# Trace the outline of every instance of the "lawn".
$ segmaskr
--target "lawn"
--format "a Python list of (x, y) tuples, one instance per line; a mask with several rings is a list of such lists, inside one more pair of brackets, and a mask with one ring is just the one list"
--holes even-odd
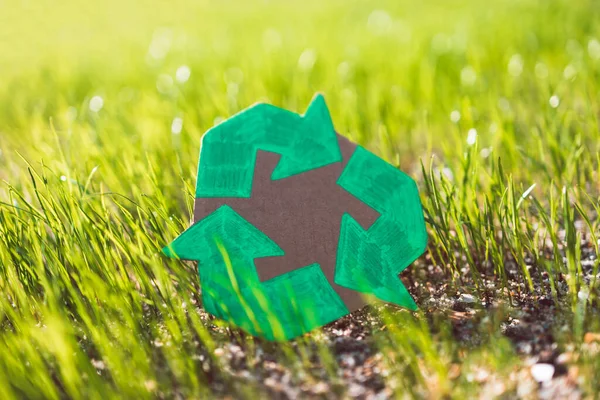
[[(600, 305), (599, 300), (600, 192), (600, 8), (594, 0), (400, 1), (153, 1), (145, 3), (109, 0), (98, 4), (42, 1), (0, 3), (0, 398), (258, 398), (265, 395), (281, 397), (462, 398), (593, 398), (600, 390)], [(160, 250), (190, 225), (201, 135), (211, 126), (260, 100), (301, 113), (317, 91), (325, 95), (337, 131), (403, 170), (418, 182), (429, 233), (428, 250), (400, 276), (420, 307), (417, 313), (378, 303), (286, 344), (254, 339), (203, 312), (196, 265), (163, 257)]]

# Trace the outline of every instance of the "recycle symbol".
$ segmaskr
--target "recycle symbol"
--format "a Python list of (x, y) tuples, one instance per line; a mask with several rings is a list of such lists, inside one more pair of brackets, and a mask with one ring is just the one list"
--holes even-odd
[(336, 133), (323, 96), (316, 95), (305, 114), (301, 115), (267, 104), (254, 105), (209, 130), (203, 137), (198, 172), (193, 225), (162, 250), (166, 255), (174, 258), (197, 261), (204, 307), (210, 314), (230, 322), (253, 335), (272, 340), (287, 340), (329, 323), (364, 306), (366, 297), (373, 297), (413, 310), (417, 307), (398, 275), (426, 250), (427, 237), (422, 208), (416, 184), (410, 177), (367, 150)]

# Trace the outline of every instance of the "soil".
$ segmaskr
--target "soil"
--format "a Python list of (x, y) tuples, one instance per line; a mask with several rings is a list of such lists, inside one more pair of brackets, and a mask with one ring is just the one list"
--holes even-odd
[[(508, 260), (507, 265), (507, 287), (502, 287), (490, 268), (480, 271), (480, 289), (476, 289), (470, 272), (465, 270), (453, 279), (446, 270), (430, 264), (427, 254), (401, 274), (401, 278), (423, 311), (414, 318), (425, 318), (433, 334), (440, 329), (440, 321), (449, 323), (452, 338), (464, 352), (484, 348), (490, 332), (484, 327), (496, 323), (502, 336), (508, 339), (521, 362), (517, 370), (510, 374), (510, 382), (500, 380), (493, 372), (479, 372), (474, 379), (480, 384), (481, 398), (495, 397), (552, 399), (557, 398), (579, 399), (584, 395), (578, 383), (577, 353), (569, 343), (573, 343), (573, 315), (566, 277), (560, 273), (555, 281), (557, 297), (553, 297), (548, 274), (531, 269), (534, 291), (529, 291), (516, 264)], [(393, 388), (388, 385), (384, 356), (376, 344), (375, 335), (387, 328), (380, 316), (382, 311), (396, 313), (409, 313), (392, 306), (380, 303), (368, 306), (326, 326), (320, 334), (335, 358), (334, 378), (326, 372), (318, 358), (318, 348), (314, 350), (301, 368), (295, 369), (277, 362), (282, 356), (276, 344), (256, 340), (253, 350), (243, 348), (239, 339), (244, 333), (215, 327), (215, 331), (230, 335), (232, 341), (215, 353), (224, 361), (226, 374), (214, 377), (211, 387), (217, 394), (236, 397), (248, 385), (275, 398), (335, 398), (346, 397), (372, 399), (383, 399), (393, 397)], [(582, 268), (586, 282), (592, 278), (592, 266), (596, 257), (589, 243), (582, 243)], [(545, 378), (541, 375), (543, 382), (536, 381), (532, 372), (536, 364), (542, 364), (538, 371), (553, 371), (552, 375)], [(600, 341), (600, 335), (589, 332), (585, 335), (584, 345)], [(454, 379), (458, 379), (462, 373), (460, 361), (450, 369)], [(588, 313), (597, 314), (599, 307), (595, 304), (588, 307)], [(301, 338), (291, 343), (294, 348), (303, 340), (310, 343), (310, 339)], [(429, 397), (433, 393), (415, 394)]]

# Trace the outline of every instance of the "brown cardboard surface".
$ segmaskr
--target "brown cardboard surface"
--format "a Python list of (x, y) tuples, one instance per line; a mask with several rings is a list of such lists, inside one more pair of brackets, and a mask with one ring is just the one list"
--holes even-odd
[(337, 134), (343, 161), (280, 180), (272, 181), (271, 175), (280, 158), (278, 154), (258, 150), (253, 180), (252, 194), (251, 198), (200, 198), (195, 200), (194, 221), (199, 221), (226, 203), (248, 221), (278, 244), (285, 252), (285, 256), (260, 258), (255, 260), (259, 278), (263, 281), (310, 264), (318, 263), (332, 286), (342, 299), (351, 313), (365, 305), (360, 293), (335, 284), (334, 279), (337, 249), (342, 215), (347, 212), (366, 230), (380, 215), (335, 183), (358, 145)]

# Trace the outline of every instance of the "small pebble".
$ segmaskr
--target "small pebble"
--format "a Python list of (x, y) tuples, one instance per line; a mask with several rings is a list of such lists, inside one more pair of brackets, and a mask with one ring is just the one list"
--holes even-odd
[(318, 394), (323, 394), (328, 392), (329, 390), (329, 386), (324, 382), (318, 382), (317, 384), (313, 386), (313, 393)]
[(347, 395), (348, 394), (351, 398), (361, 397), (360, 396), (364, 395), (366, 390), (363, 386), (353, 383), (349, 386)]
[(148, 380), (144, 382), (144, 384), (145, 388), (150, 392), (156, 391), (157, 385), (156, 381), (152, 380)]
[(92, 359), (91, 362), (94, 367), (95, 368), (99, 370), (104, 370), (106, 367), (105, 363), (101, 360), (98, 360)]
[(556, 360), (556, 363), (560, 365), (565, 365), (571, 363), (573, 359), (573, 357), (571, 353), (563, 353), (559, 355)]
[(469, 294), (461, 294), (459, 301), (466, 303), (475, 303), (476, 301), (475, 297), (473, 295)]
[(599, 342), (600, 340), (600, 334), (596, 333), (588, 332), (584, 335), (584, 342), (586, 343)]
[(538, 363), (531, 367), (531, 373), (533, 377), (536, 381), (541, 383), (550, 381), (554, 374), (555, 368), (552, 364)]

